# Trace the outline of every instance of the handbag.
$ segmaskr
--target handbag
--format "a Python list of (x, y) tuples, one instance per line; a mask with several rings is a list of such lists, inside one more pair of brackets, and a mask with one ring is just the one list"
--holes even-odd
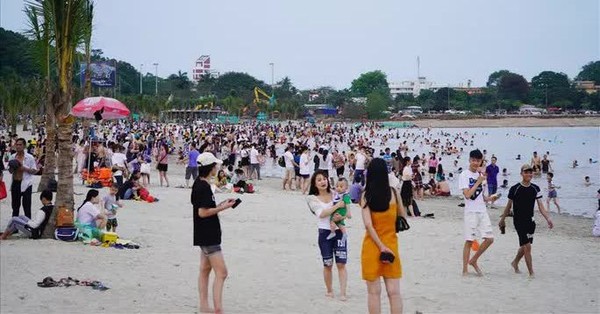
[(73, 211), (72, 211), (66, 207), (62, 206), (60, 207), (59, 207), (56, 215), (56, 219), (55, 226), (58, 227), (69, 227), (74, 226), (74, 216)]
[(398, 201), (398, 197), (396, 189), (392, 188), (394, 195), (396, 203), (397, 211), (397, 215), (395, 223), (395, 229), (396, 233), (408, 230), (410, 229), (410, 226), (405, 218), (401, 215), (400, 206), (400, 205)]

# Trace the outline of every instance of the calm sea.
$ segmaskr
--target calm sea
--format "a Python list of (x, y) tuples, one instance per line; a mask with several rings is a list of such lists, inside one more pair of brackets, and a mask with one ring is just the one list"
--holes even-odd
[[(541, 128), (450, 128), (446, 129), (432, 128), (427, 135), (426, 130), (410, 129), (401, 129), (381, 131), (380, 135), (391, 132), (394, 136), (385, 146), (395, 150), (401, 141), (407, 140), (411, 149), (410, 156), (431, 152), (431, 147), (420, 144), (422, 137), (413, 144), (411, 138), (402, 138), (403, 134), (408, 133), (424, 135), (432, 139), (441, 139), (444, 144), (446, 138), (453, 138), (458, 134), (468, 139), (467, 144), (457, 143), (464, 151), (458, 159), (458, 167), (453, 165), (458, 156), (442, 156), (442, 164), (446, 173), (456, 171), (457, 167), (468, 168), (468, 151), (477, 148), (487, 151), (487, 159), (491, 158), (492, 154), (498, 158), (497, 164), (501, 171), (504, 167), (510, 173), (506, 176), (498, 175), (498, 184), (501, 185), (503, 180), (507, 179), (510, 187), (520, 181), (520, 167), (525, 163), (529, 163), (535, 150), (541, 158), (548, 151), (554, 173), (554, 184), (560, 187), (557, 191), (562, 213), (592, 217), (598, 206), (597, 192), (600, 186), (600, 127), (543, 127)], [(279, 167), (267, 162), (263, 173), (268, 176), (279, 176), (283, 173)], [(534, 177), (534, 183), (541, 187), (546, 199), (547, 187), (546, 175)], [(458, 195), (458, 174), (454, 173), (455, 178), (451, 183), (453, 195)], [(506, 204), (508, 189), (498, 189), (504, 194), (497, 204), (501, 206)], [(373, 146), (378, 150), (384, 148), (376, 138)], [(583, 184), (585, 175), (591, 178), (592, 185)], [(578, 166), (573, 168), (573, 160), (578, 161)], [(556, 213), (556, 207), (551, 204), (551, 211)], [(395, 138), (396, 132), (400, 134), (400, 139)], [(472, 139), (474, 146), (469, 146)], [(521, 160), (515, 158), (520, 154)], [(347, 149), (345, 146), (338, 149)]]

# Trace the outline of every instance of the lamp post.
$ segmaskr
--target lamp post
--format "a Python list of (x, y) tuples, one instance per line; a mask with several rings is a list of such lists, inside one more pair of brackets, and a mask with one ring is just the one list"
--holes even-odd
[(141, 64), (140, 67), (140, 95), (144, 94), (143, 93), (143, 72), (142, 74), (143, 70), (143, 64)]
[(271, 66), (271, 80), (272, 94), (274, 94), (274, 63), (272, 62), (268, 64)]
[(157, 69), (159, 64), (157, 63), (153, 63), (153, 64), (155, 67), (155, 95), (158, 95), (158, 84)]

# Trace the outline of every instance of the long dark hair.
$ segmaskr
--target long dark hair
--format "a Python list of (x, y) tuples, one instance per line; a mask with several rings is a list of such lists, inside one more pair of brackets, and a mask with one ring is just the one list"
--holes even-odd
[(83, 202), (77, 209), (77, 211), (87, 202), (91, 201), (91, 199), (98, 196), (99, 195), (99, 191), (95, 189), (91, 189), (87, 192), (85, 200)]
[(331, 188), (328, 176), (325, 170), (318, 170), (313, 173), (313, 174), (310, 181), (309, 195), (319, 195), (319, 191), (317, 187), (316, 186), (316, 177), (319, 175), (323, 176), (327, 181), (327, 192), (330, 193), (331, 189)]
[(374, 158), (369, 164), (367, 171), (366, 183), (364, 195), (366, 201), (364, 207), (368, 206), (371, 211), (378, 212), (385, 212), (389, 207), (389, 203), (391, 199), (387, 165), (383, 159), (379, 158)]

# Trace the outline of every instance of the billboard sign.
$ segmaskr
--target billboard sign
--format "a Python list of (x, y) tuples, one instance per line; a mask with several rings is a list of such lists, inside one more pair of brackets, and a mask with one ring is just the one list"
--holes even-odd
[[(111, 62), (92, 62), (90, 65), (90, 78), (92, 86), (97, 87), (115, 87), (116, 83), (116, 65)], [(83, 87), (85, 79), (86, 63), (80, 63), (80, 77)]]

